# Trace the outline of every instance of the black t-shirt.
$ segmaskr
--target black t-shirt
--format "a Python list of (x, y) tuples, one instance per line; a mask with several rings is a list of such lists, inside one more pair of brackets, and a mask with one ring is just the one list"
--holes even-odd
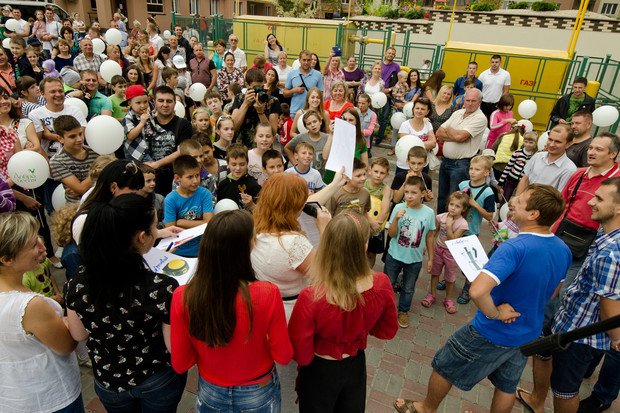
[[(406, 180), (408, 171), (400, 172), (396, 174), (393, 180), (391, 187), (392, 190), (399, 190), (405, 181)], [(432, 191), (432, 180), (428, 174), (422, 172), (422, 177), (427, 189)]]
[[(261, 121), (253, 105), (248, 108), (242, 124), (236, 134), (236, 141), (242, 143), (249, 148), (252, 148), (254, 139), (255, 128)], [(267, 118), (273, 113), (280, 115), (281, 109), (278, 99), (271, 96), (269, 96), (269, 100), (265, 105), (265, 114)], [(233, 102), (231, 113), (240, 108), (245, 98), (245, 94), (238, 94), (235, 98)]]
[(261, 189), (261, 188), (256, 179), (247, 174), (238, 180), (234, 180), (229, 175), (227, 178), (220, 182), (217, 193), (218, 201), (225, 199), (231, 199), (237, 203), (240, 208), (247, 209), (241, 200), (241, 189), (243, 189), (243, 193), (251, 195), (255, 200)]
[(214, 144), (213, 147), (213, 156), (217, 159), (226, 160), (227, 151), (223, 149), (219, 146), (216, 144)]
[(155, 124), (166, 132), (158, 134), (153, 138), (150, 146), (153, 159), (157, 161), (175, 152), (178, 146), (183, 140), (191, 138), (192, 134), (192, 127), (190, 122), (175, 115), (173, 119), (168, 123), (164, 125), (159, 123), (155, 116)]

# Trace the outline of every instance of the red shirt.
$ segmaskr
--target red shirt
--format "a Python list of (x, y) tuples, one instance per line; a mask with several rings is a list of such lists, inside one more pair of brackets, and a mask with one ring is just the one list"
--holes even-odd
[(285, 315), (280, 293), (278, 287), (268, 282), (256, 281), (249, 286), (253, 315), (251, 336), (248, 337), (250, 322), (246, 304), (241, 295), (237, 295), (236, 306), (237, 321), (232, 339), (225, 347), (210, 348), (203, 342), (189, 335), (189, 320), (187, 309), (183, 303), (184, 286), (177, 288), (173, 295), (171, 313), (171, 360), (173, 368), (179, 373), (185, 372), (195, 364), (198, 365), (200, 376), (207, 382), (221, 386), (235, 386), (255, 384), (258, 378), (266, 373), (272, 368), (274, 361), (285, 366), (292, 360), (293, 350), (287, 332)]
[(301, 365), (308, 365), (312, 360), (315, 354), (326, 355), (342, 361), (342, 354), (356, 355), (358, 351), (367, 348), (367, 338), (369, 334), (381, 339), (392, 339), (398, 331), (398, 325), (394, 294), (391, 283), (386, 275), (382, 273), (374, 273), (373, 278), (373, 287), (362, 293), (364, 304), (358, 303), (354, 311), (346, 312), (337, 306), (327, 303), (325, 296), (318, 300), (314, 300), (314, 287), (309, 287), (302, 290), (296, 303), (289, 324), (289, 332), (294, 351), (294, 359)]
[(339, 111), (335, 112), (331, 111), (330, 108), (332, 100), (327, 100), (329, 101), (324, 102), (324, 106), (327, 111), (328, 111), (330, 118), (330, 120), (334, 120), (341, 117), (342, 113), (345, 109), (355, 107), (351, 103), (347, 101), (342, 107)]
[[(566, 217), (573, 222), (588, 228), (597, 230), (600, 224), (591, 220), (592, 211), (591, 207), (587, 204), (594, 196), (595, 191), (600, 187), (601, 182), (608, 178), (616, 177), (620, 177), (620, 168), (616, 162), (613, 167), (603, 175), (598, 175), (590, 178), (587, 173), (580, 184), (574, 199), (568, 211)], [(562, 194), (567, 205), (575, 187), (580, 178), (589, 168), (581, 168), (572, 175), (563, 189)], [(559, 223), (559, 219), (552, 229), (554, 233)]]
[(292, 139), (291, 136), (292, 122), (293, 122), (290, 116), (283, 122), (283, 124), (281, 130), (280, 138), (280, 142), (282, 145), (286, 145)]

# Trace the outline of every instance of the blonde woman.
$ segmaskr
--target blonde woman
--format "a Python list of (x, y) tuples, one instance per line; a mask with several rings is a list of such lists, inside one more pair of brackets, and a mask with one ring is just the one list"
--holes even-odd
[(362, 79), (358, 92), (358, 96), (365, 93), (372, 97), (372, 95), (379, 92), (383, 92), (385, 88), (385, 82), (381, 79), (382, 65), (380, 61), (377, 61), (373, 63), (371, 70), (371, 76)]
[(365, 408), (366, 386), (366, 371), (365, 350), (369, 333), (380, 339), (392, 339), (398, 330), (397, 316), (393, 291), (388, 277), (382, 273), (373, 273), (368, 266), (365, 253), (371, 229), (366, 218), (352, 210), (338, 215), (330, 221), (322, 235), (320, 244), (310, 270), (310, 277), (313, 281), (312, 286), (302, 290), (296, 303), (289, 324), (289, 332), (295, 355), (294, 359), (299, 365), (298, 384), (299, 412), (363, 412)]
[(429, 118), (433, 127), (433, 131), (436, 132), (442, 124), (450, 118), (455, 109), (452, 103), (453, 96), (452, 91), (452, 87), (448, 85), (443, 85), (440, 89), (435, 100), (432, 104), (432, 113)]
[(140, 48), (138, 60), (136, 64), (143, 77), (145, 85), (146, 85), (149, 92), (155, 88), (157, 81), (159, 72), (159, 68), (151, 61), (150, 54), (150, 50), (148, 46), (141, 46)]
[(334, 51), (332, 50), (324, 68), (323, 74), (324, 78), (324, 82), (325, 100), (331, 100), (330, 89), (334, 81), (339, 80), (345, 81), (345, 76), (343, 72), (340, 68), (341, 57), (337, 56), (334, 56)]

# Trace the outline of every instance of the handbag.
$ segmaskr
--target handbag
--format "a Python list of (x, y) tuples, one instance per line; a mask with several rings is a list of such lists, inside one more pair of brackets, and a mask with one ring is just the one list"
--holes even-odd
[(597, 230), (584, 227), (569, 220), (566, 216), (571, 205), (576, 195), (578, 189), (587, 171), (587, 169), (577, 183), (570, 198), (563, 217), (557, 229), (555, 234), (568, 246), (572, 253), (574, 259), (579, 259), (585, 256), (588, 252), (590, 246), (594, 240), (598, 232)]

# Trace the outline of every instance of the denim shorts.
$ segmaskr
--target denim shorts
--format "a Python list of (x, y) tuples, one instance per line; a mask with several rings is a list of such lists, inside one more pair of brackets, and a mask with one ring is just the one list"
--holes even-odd
[(197, 395), (194, 412), (199, 413), (214, 413), (218, 412), (239, 413), (249, 412), (256, 413), (281, 412), (281, 395), (279, 379), (275, 367), (270, 378), (258, 384), (239, 386), (220, 386), (207, 382), (201, 376), (199, 379)]
[(572, 343), (566, 350), (553, 352), (552, 358), (553, 368), (551, 376), (551, 388), (555, 397), (562, 399), (569, 399), (578, 395), (585, 374), (592, 360), (596, 357), (603, 355), (606, 352), (581, 343)]
[(487, 377), (496, 388), (504, 393), (511, 394), (515, 393), (522, 373), (528, 359), (520, 353), (519, 347), (508, 347), (496, 345), (485, 338), (469, 323), (460, 328), (451, 336), (443, 347), (436, 353), (431, 365), (436, 372), (451, 384), (464, 391), (469, 391), (478, 383)]

